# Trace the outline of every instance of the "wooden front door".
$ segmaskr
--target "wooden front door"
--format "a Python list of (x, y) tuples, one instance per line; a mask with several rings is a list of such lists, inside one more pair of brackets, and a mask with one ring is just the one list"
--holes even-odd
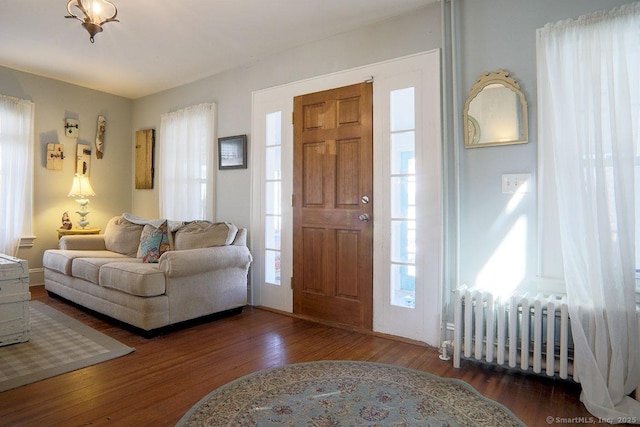
[(372, 156), (372, 83), (364, 83), (301, 96), (294, 97), (294, 132), (293, 275), (294, 313), (313, 318), (372, 330), (373, 287), (372, 282), (373, 233), (372, 216), (373, 211)]

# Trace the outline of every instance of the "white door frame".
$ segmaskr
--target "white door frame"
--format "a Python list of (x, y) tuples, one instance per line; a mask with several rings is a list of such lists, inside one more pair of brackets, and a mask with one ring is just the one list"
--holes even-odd
[[(292, 219), (291, 196), (293, 192), (293, 128), (291, 121), (294, 96), (350, 85), (372, 79), (374, 98), (374, 285), (374, 308), (373, 323), (375, 331), (411, 338), (436, 346), (440, 344), (442, 300), (441, 270), (442, 208), (440, 51), (435, 50), (254, 92), (252, 96), (252, 177), (251, 248), (254, 259), (251, 271), (251, 291), (250, 304), (287, 312), (293, 312), (293, 293), (291, 288), (292, 264)], [(416, 152), (424, 167), (418, 178), (424, 185), (418, 197), (429, 200), (421, 217), (427, 221), (419, 240), (420, 252), (416, 265), (420, 279), (420, 292), (416, 283), (416, 310), (391, 306), (388, 267), (389, 234), (386, 224), (390, 217), (386, 189), (389, 185), (383, 183), (386, 166), (389, 136), (385, 118), (389, 111), (388, 102), (389, 92), (403, 75), (408, 75), (419, 85), (416, 92), (417, 140), (422, 141)], [(282, 177), (280, 286), (266, 284), (264, 278), (264, 205), (265, 115), (279, 110), (283, 117), (281, 150)]]

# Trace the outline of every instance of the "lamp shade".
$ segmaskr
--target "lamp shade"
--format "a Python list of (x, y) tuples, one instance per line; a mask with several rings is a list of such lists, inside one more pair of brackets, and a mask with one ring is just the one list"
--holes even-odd
[(68, 194), (68, 197), (79, 197), (83, 198), (89, 196), (95, 196), (96, 194), (90, 184), (88, 177), (84, 175), (75, 174), (73, 180), (71, 189)]

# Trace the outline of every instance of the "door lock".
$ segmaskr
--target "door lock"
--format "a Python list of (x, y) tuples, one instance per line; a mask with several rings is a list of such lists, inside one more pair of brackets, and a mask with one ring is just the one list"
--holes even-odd
[(368, 204), (370, 200), (368, 196), (364, 195), (366, 196), (362, 196), (361, 201), (364, 204)]

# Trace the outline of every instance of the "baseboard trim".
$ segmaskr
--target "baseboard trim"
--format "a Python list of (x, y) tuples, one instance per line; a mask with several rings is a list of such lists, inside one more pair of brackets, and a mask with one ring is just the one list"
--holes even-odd
[(283, 311), (263, 306), (253, 306), (255, 308), (291, 317), (299, 319), (313, 322), (336, 328), (344, 329), (361, 333), (389, 339), (405, 343), (416, 345), (423, 347), (430, 347), (435, 348), (421, 341), (406, 338), (365, 329), (335, 322), (332, 322), (301, 315), (294, 313)]
[(29, 286), (36, 286), (43, 285), (44, 283), (44, 269), (42, 266), (41, 268), (37, 268), (29, 269)]

